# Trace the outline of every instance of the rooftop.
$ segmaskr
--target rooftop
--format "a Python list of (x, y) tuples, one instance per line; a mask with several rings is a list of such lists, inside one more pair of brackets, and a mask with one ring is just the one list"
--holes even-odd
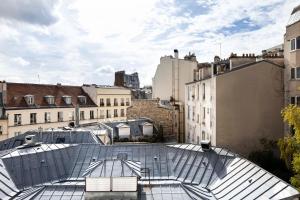
[(294, 8), (292, 12), (288, 22), (287, 25), (288, 26), (289, 26), (299, 21), (300, 21), (300, 5), (298, 5), (298, 6)]
[[(33, 109), (31, 108), (62, 107), (73, 107), (78, 104), (84, 107), (97, 106), (90, 98), (88, 94), (86, 94), (80, 86), (70, 86), (58, 84), (56, 85), (37, 84), (25, 83), (13, 83), (7, 82), (7, 99), (5, 107), (8, 108), (28, 108)], [(34, 96), (34, 105), (28, 105), (23, 97), (29, 94)], [(55, 97), (53, 105), (49, 105), (44, 97), (51, 96)], [(63, 98), (65, 96), (71, 96), (71, 105), (67, 105)], [(86, 103), (79, 102), (78, 96), (86, 96)]]
[[(137, 195), (135, 199), (239, 199), (278, 199), (299, 197), (299, 192), (290, 185), (244, 158), (225, 149), (213, 147), (210, 151), (203, 151), (199, 145), (185, 144), (169, 145), (165, 144), (121, 145), (107, 146), (96, 144), (44, 144), (38, 147), (23, 149), (15, 149), (1, 153), (0, 164), (0, 199), (85, 199), (90, 192), (85, 192), (85, 181), (87, 177), (120, 177), (133, 176), (138, 177)], [(117, 195), (113, 199), (124, 199), (124, 193), (101, 192), (95, 199), (108, 199), (108, 195)]]

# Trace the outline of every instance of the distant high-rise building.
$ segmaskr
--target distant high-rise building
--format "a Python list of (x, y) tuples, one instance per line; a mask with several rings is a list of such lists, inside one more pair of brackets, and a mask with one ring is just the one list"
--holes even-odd
[(126, 74), (125, 71), (118, 71), (116, 72), (115, 73), (115, 80), (114, 85), (116, 86), (125, 87), (133, 89), (138, 89), (140, 88), (140, 84), (138, 74), (137, 72), (130, 74)]

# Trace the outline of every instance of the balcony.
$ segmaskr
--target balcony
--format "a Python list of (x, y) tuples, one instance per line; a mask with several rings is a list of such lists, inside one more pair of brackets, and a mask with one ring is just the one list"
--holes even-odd
[(118, 106), (118, 103), (114, 103), (114, 106)]
[(100, 107), (104, 107), (105, 106), (104, 103), (100, 103)]
[(121, 106), (125, 106), (124, 101), (122, 104), (121, 102)]
[(111, 103), (107, 103), (106, 106), (111, 106)]
[(128, 102), (126, 102), (126, 106), (130, 106), (130, 103)]

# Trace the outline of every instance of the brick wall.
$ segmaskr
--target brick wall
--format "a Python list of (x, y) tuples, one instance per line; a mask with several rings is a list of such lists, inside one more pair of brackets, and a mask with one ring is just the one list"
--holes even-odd
[(173, 140), (177, 138), (177, 132), (176, 128), (178, 125), (178, 121), (177, 123), (172, 119), (174, 119), (174, 115), (176, 115), (177, 111), (172, 108), (169, 108), (160, 106), (158, 100), (152, 99), (151, 100), (147, 99), (134, 99), (136, 100), (132, 100), (132, 106), (127, 109), (127, 118), (130, 119), (134, 119), (142, 117), (146, 117), (151, 119), (153, 120), (156, 127), (162, 126), (163, 128), (163, 135), (166, 140), (166, 141), (171, 140)]

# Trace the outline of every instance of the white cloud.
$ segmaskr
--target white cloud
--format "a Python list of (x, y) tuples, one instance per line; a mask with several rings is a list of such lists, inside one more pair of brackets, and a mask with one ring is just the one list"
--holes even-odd
[[(150, 84), (158, 63), (161, 56), (172, 54), (173, 48), (178, 48), (182, 57), (190, 51), (196, 53), (198, 61), (211, 61), (214, 55), (219, 53), (219, 43), (222, 43), (222, 56), (226, 58), (231, 52), (242, 53), (258, 53), (263, 49), (282, 43), (286, 24), (292, 9), (298, 2), (294, 0), (266, 0), (262, 1), (242, 0), (224, 0), (220, 1), (212, 0), (208, 1), (198, 0), (192, 5), (184, 5), (194, 1), (174, 0), (133, 0), (123, 1), (115, 0), (105, 1), (83, 0), (51, 1), (44, 0), (40, 3), (34, 0), (26, 0), (28, 5), (24, 11), (21, 6), (12, 8), (12, 15), (0, 15), (0, 79), (37, 82), (37, 75), (39, 74), (41, 82), (79, 84), (85, 83), (108, 84), (113, 84), (114, 71), (125, 70), (129, 73), (137, 71), (143, 84)], [(35, 21), (40, 12), (37, 8), (44, 8), (46, 14), (44, 21)], [(240, 29), (239, 21), (250, 25), (245, 29)], [(24, 17), (22, 13), (31, 13), (32, 18)], [(182, 8), (194, 9), (193, 14)], [(225, 34), (224, 29), (230, 30)], [(17, 21), (26, 23), (15, 23)]]

